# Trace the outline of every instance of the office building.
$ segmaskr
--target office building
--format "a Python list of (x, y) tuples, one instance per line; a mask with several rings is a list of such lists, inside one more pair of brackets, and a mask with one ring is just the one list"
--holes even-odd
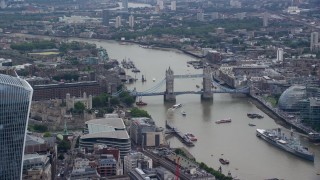
[(80, 137), (79, 145), (80, 143), (80, 148), (85, 149), (86, 152), (93, 152), (94, 150), (94, 145), (99, 144), (106, 145), (107, 147), (111, 147), (119, 149), (120, 153), (120, 157), (122, 158), (127, 154), (129, 153), (131, 149), (131, 145), (130, 138), (125, 128), (124, 121), (120, 118), (104, 118), (102, 119), (94, 119), (86, 122), (86, 128), (85, 132), (89, 133)]
[(135, 16), (131, 15), (129, 17), (129, 25), (132, 29), (134, 26), (134, 17)]
[(130, 128), (130, 135), (131, 139), (138, 145), (149, 146), (155, 147), (153, 146), (159, 146), (164, 143), (163, 142), (164, 140), (162, 131), (158, 128), (155, 125), (154, 121), (149, 118), (144, 117), (140, 118), (133, 118), (132, 121)]
[(0, 9), (5, 9), (7, 6), (5, 0), (0, 0)]
[(164, 4), (163, 0), (157, 0), (157, 5), (158, 5), (160, 10), (163, 10), (164, 8)]
[(101, 87), (99, 83), (96, 81), (85, 81), (81, 82), (67, 83), (56, 84), (52, 84), (36, 85), (32, 88), (34, 88), (34, 92), (33, 101), (37, 101), (55, 99), (65, 99), (67, 94), (69, 93), (71, 97), (76, 96), (74, 97), (78, 97), (82, 96), (83, 92), (85, 92), (90, 95), (94, 96), (99, 95), (104, 92), (105, 92), (105, 88)]
[(313, 97), (311, 98), (300, 101), (300, 117), (303, 121), (305, 123), (312, 126), (316, 126), (320, 125), (320, 98)]
[(219, 13), (217, 12), (213, 12), (211, 15), (211, 19), (214, 20), (219, 19)]
[(282, 62), (283, 60), (283, 54), (284, 52), (282, 48), (278, 48), (277, 51), (277, 61)]
[(170, 5), (171, 11), (176, 11), (176, 1), (171, 1), (171, 7)]
[(100, 176), (95, 168), (84, 168), (82, 169), (77, 169), (73, 170), (71, 174), (69, 179), (72, 180), (77, 180), (81, 179), (82, 180), (86, 179), (95, 180), (99, 180), (101, 179)]
[(116, 19), (115, 24), (116, 29), (117, 28), (121, 27), (121, 16), (117, 16)]
[(18, 180), (22, 178), (23, 157), (24, 151), (24, 146), (26, 135), (27, 124), (29, 115), (32, 96), (33, 90), (31, 86), (24, 80), (16, 77), (0, 74), (0, 142), (0, 179), (13, 180)]
[(9, 59), (0, 58), (0, 68), (3, 67), (11, 67), (12, 65), (12, 61), (13, 60)]
[(123, 8), (124, 11), (128, 11), (128, 0), (122, 0), (122, 4)]
[(34, 180), (32, 179), (41, 180), (51, 180), (52, 178), (51, 169), (52, 167), (50, 161), (50, 157), (46, 156), (48, 155), (30, 154), (26, 154), (25, 156), (24, 154), (23, 169), (23, 179), (26, 180)]
[(312, 32), (311, 35), (310, 46), (310, 50), (313, 51), (317, 48), (316, 47), (319, 43), (319, 36), (318, 32)]
[(198, 12), (197, 15), (197, 20), (200, 21), (204, 21), (204, 13), (202, 12)]
[(134, 152), (129, 154), (124, 157), (124, 174), (126, 174), (130, 172), (132, 170), (136, 168), (144, 169), (148, 168), (152, 168), (152, 159), (149, 157), (144, 155), (143, 153), (139, 152)]
[(108, 26), (109, 24), (110, 14), (110, 10), (103, 10), (102, 13), (102, 24)]

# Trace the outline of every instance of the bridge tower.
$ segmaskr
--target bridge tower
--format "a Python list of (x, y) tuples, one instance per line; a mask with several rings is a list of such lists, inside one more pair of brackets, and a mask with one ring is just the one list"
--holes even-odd
[(205, 100), (213, 100), (212, 84), (212, 80), (211, 69), (208, 65), (207, 67), (204, 67), (203, 72), (203, 93), (201, 94), (201, 98)]
[(164, 100), (166, 101), (175, 102), (176, 100), (176, 98), (174, 92), (174, 73), (171, 69), (170, 66), (168, 70), (166, 70), (166, 90), (164, 96)]

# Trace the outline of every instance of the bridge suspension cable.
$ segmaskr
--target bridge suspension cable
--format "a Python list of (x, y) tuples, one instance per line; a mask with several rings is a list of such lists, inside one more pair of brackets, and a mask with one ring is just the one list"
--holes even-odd
[(146, 90), (139, 93), (149, 93), (147, 92), (151, 93), (154, 92), (160, 88), (165, 82), (165, 79), (162, 80), (157, 84), (149, 89)]

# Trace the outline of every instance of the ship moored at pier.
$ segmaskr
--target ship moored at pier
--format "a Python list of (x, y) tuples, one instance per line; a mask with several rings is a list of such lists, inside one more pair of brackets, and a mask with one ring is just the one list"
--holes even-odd
[(310, 151), (309, 153), (308, 149), (300, 145), (300, 143), (298, 139), (294, 137), (292, 131), (290, 137), (286, 137), (283, 132), (282, 134), (280, 128), (276, 129), (267, 129), (269, 130), (261, 129), (256, 129), (256, 136), (259, 137), (263, 139), (269, 143), (275, 146), (292, 154), (302, 158), (310, 161), (314, 161), (314, 156)]

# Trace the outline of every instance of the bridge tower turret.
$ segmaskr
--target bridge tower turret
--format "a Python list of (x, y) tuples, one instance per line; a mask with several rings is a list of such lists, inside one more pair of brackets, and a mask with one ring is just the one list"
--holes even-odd
[(208, 65), (207, 67), (204, 67), (203, 72), (203, 92), (201, 96), (202, 99), (207, 100), (213, 100), (212, 83), (212, 78), (211, 69)]
[(167, 71), (166, 69), (166, 90), (164, 96), (164, 100), (166, 101), (175, 102), (176, 100), (176, 98), (174, 92), (174, 72), (171, 70), (170, 66)]

